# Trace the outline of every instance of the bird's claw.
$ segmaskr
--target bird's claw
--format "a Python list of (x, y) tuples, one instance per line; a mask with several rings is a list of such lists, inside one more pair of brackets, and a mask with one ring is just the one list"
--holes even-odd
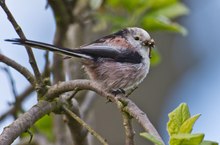
[(125, 94), (125, 90), (124, 90), (120, 88), (118, 89), (112, 89), (111, 93), (115, 96), (117, 96), (119, 94)]

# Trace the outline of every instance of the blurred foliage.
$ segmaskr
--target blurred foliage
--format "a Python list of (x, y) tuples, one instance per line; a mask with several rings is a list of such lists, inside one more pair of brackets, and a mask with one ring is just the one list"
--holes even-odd
[(182, 3), (178, 0), (123, 0), (105, 0), (104, 3), (100, 9), (97, 13), (100, 19), (105, 19), (106, 23), (110, 24), (113, 28), (113, 30), (116, 29), (120, 29), (125, 27), (136, 26), (141, 27), (147, 30), (148, 31), (158, 31), (165, 30), (171, 32), (178, 32), (184, 35), (188, 33), (187, 32), (185, 28), (178, 24), (174, 22), (171, 20), (180, 16), (188, 14), (189, 11), (187, 7)]
[[(111, 26), (111, 31), (115, 31), (122, 28), (135, 26), (136, 27), (140, 27), (150, 32), (161, 31), (173, 32), (183, 34), (181, 35), (186, 35), (187, 31), (184, 27), (177, 23), (172, 21), (174, 19), (181, 16), (188, 14), (189, 12), (188, 8), (182, 3), (178, 0), (103, 0), (105, 1), (99, 0), (91, 0), (91, 7), (97, 9), (96, 17), (97, 15), (98, 22), (94, 29), (96, 31), (101, 29), (105, 29), (109, 26)], [(151, 65), (155, 65), (159, 63), (161, 59), (159, 53), (154, 48), (152, 53)], [(104, 3), (101, 5), (102, 1)]]

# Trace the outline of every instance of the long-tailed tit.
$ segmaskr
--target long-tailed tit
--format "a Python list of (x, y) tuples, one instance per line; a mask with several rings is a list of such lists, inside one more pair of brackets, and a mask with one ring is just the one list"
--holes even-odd
[(88, 76), (104, 89), (109, 92), (120, 90), (122, 91), (130, 89), (136, 86), (141, 83), (146, 76), (149, 70), (150, 62), (151, 48), (154, 47), (154, 41), (146, 31), (140, 28), (134, 27), (126, 28), (110, 35), (101, 38), (87, 45), (84, 45), (76, 49), (63, 48), (48, 44), (40, 42), (29, 40), (15, 39), (11, 39), (5, 40), (15, 43), (13, 44), (25, 45), (41, 49), (60, 53), (68, 56), (81, 58), (86, 72)]

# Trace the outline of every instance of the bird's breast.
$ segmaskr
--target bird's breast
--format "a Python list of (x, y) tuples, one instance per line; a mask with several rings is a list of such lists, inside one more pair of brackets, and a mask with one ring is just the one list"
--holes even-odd
[(93, 62), (85, 63), (85, 69), (87, 73), (91, 79), (96, 81), (100, 86), (105, 88), (108, 90), (117, 89), (121, 88), (122, 89), (129, 89), (141, 83), (146, 76), (149, 70), (149, 64), (150, 66), (149, 60), (145, 59), (140, 63), (136, 64), (128, 63), (123, 63), (111, 61)]

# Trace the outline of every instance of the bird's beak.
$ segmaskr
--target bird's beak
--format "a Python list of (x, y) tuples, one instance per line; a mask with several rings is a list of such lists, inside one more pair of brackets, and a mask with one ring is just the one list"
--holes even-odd
[(147, 42), (145, 42), (147, 46), (151, 47), (152, 48), (156, 47), (155, 46), (155, 41), (152, 39), (148, 40)]
[(148, 40), (143, 42), (145, 46), (148, 46), (149, 48), (149, 58), (153, 57), (151, 55), (152, 48), (156, 47), (155, 46), (155, 41), (152, 39)]

